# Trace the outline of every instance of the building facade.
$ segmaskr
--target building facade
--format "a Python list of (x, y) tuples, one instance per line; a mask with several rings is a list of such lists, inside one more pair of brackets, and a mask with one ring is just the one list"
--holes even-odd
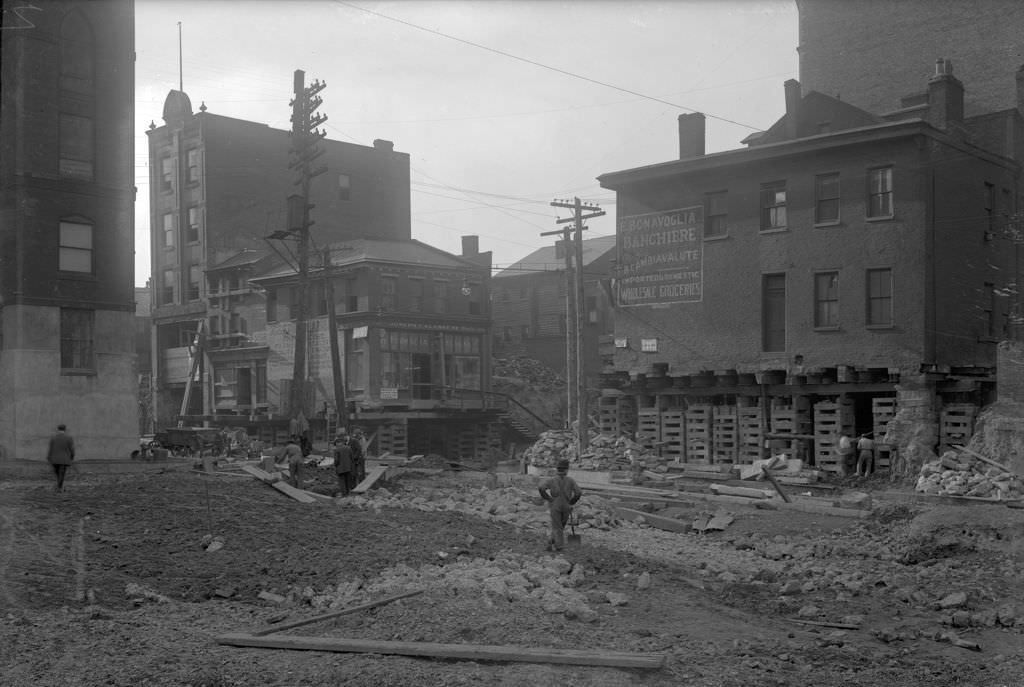
[(965, 425), (952, 419), (970, 416), (992, 395), (998, 341), (1015, 335), (1020, 311), (1020, 241), (1007, 231), (1021, 192), (1021, 112), (1015, 107), (966, 117), (963, 86), (944, 61), (912, 101), (882, 116), (787, 81), (785, 115), (769, 130), (746, 138), (747, 148), (703, 155), (703, 115), (680, 116), (681, 160), (602, 175), (602, 186), (617, 191), (619, 268), (617, 288), (615, 375), (609, 375), (601, 412), (605, 429), (633, 431), (671, 455), (697, 462), (743, 462), (760, 456), (766, 439), (780, 441), (776, 434), (802, 435), (784, 448), (825, 469), (837, 469), (833, 450), (840, 433), (887, 436), (892, 449), (912, 454), (933, 450), (947, 437), (963, 439)]
[[(207, 361), (192, 356), (200, 323), (209, 324), (214, 307), (224, 303), (224, 292), (209, 293), (207, 273), (245, 250), (266, 250), (265, 237), (286, 227), (287, 197), (295, 193), (296, 172), (290, 170), (289, 132), (253, 122), (211, 114), (203, 104), (195, 113), (188, 95), (172, 90), (165, 101), (162, 126), (151, 125), (149, 136), (152, 269), (154, 293), (153, 366), (157, 425), (175, 423), (182, 409), (190, 416), (210, 416), (210, 394), (186, 392), (190, 374), (202, 388), (211, 384)], [(328, 171), (313, 179), (310, 190), (315, 240), (322, 243), (369, 236), (397, 240), (410, 239), (409, 155), (394, 151), (392, 143), (378, 139), (372, 147), (327, 140), (320, 142), (324, 155), (318, 160)], [(221, 330), (214, 337), (234, 336), (236, 344), (246, 332)]]
[(4, 461), (45, 460), (46, 442), (58, 423), (65, 423), (74, 437), (80, 459), (127, 458), (138, 443), (137, 379), (133, 336), (134, 304), (134, 156), (132, 131), (134, 108), (134, 6), (131, 0), (93, 2), (47, 1), (32, 3), (3, 2), (2, 83), (0, 98), (0, 390), (0, 452)]
[[(552, 369), (564, 374), (566, 365), (567, 297), (568, 289), (562, 243), (540, 249), (493, 275), (493, 305), (494, 351), (497, 357), (523, 356), (539, 360)], [(587, 388), (596, 389), (600, 374), (611, 361), (602, 343), (609, 340), (613, 330), (613, 312), (609, 289), (615, 255), (615, 236), (588, 239), (583, 242), (584, 300), (582, 317), (584, 375)]]

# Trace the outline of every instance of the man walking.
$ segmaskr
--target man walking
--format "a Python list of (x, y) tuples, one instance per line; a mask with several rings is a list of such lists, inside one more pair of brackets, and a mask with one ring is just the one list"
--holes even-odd
[(74, 442), (71, 436), (66, 433), (66, 427), (63, 423), (57, 426), (57, 433), (53, 435), (49, 441), (47, 460), (53, 467), (56, 479), (55, 491), (64, 492), (64, 482), (67, 470), (75, 456)]
[(540, 483), (538, 490), (542, 498), (548, 502), (550, 521), (550, 532), (547, 550), (561, 551), (564, 546), (564, 529), (569, 520), (573, 507), (583, 495), (575, 480), (567, 475), (569, 464), (568, 459), (559, 459), (556, 468), (556, 475), (548, 478)]
[(302, 489), (302, 465), (303, 457), (302, 450), (299, 443), (299, 438), (293, 434), (285, 448), (283, 457), (287, 463), (289, 468), (289, 480), (293, 487)]

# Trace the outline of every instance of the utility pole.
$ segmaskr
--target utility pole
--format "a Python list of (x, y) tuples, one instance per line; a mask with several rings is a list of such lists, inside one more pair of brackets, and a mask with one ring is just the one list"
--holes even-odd
[(574, 281), (572, 277), (572, 265), (574, 253), (572, 246), (570, 228), (541, 233), (541, 236), (561, 235), (561, 240), (555, 245), (561, 245), (564, 260), (566, 293), (566, 367), (567, 407), (567, 425), (571, 427), (573, 420), (577, 415), (578, 400), (577, 396), (578, 388), (571, 380), (571, 376), (575, 375), (577, 355), (576, 347), (578, 339), (575, 335), (576, 315), (576, 305)]
[(312, 163), (324, 153), (317, 145), (327, 134), (316, 128), (328, 119), (324, 114), (313, 114), (323, 101), (317, 94), (327, 85), (318, 80), (308, 87), (304, 85), (305, 72), (297, 69), (294, 74), (292, 109), (292, 140), (291, 151), (294, 157), (288, 166), (299, 173), (297, 183), (301, 188), (301, 194), (289, 197), (288, 213), (289, 231), (297, 235), (298, 285), (293, 376), (290, 398), (291, 415), (293, 419), (304, 416), (305, 396), (309, 279), (310, 229), (312, 224), (310, 217), (309, 189), (312, 178), (326, 171), (326, 167), (312, 169)]
[(329, 343), (331, 351), (332, 375), (338, 427), (348, 430), (348, 419), (346, 395), (341, 365), (336, 314), (333, 267), (330, 247), (325, 247), (323, 258), (324, 263), (325, 297), (327, 301), (327, 307), (329, 334)]
[[(555, 200), (550, 206), (573, 209), (572, 218), (559, 219), (555, 222), (559, 224), (573, 223), (575, 231), (572, 241), (568, 242), (569, 228), (563, 230), (567, 257), (571, 247), (575, 265), (568, 291), (572, 293), (571, 303), (573, 307), (567, 308), (571, 326), (567, 332), (567, 338), (572, 340), (571, 348), (574, 353), (573, 360), (567, 360), (567, 383), (575, 389), (576, 431), (578, 455), (582, 456), (588, 446), (589, 441), (584, 348), (583, 334), (585, 314), (582, 233), (585, 229), (584, 221), (605, 215), (604, 211), (594, 204), (585, 204), (576, 196), (572, 202)], [(574, 382), (568, 382), (568, 374), (574, 375)], [(584, 210), (589, 212), (584, 216)], [(570, 271), (567, 266), (567, 276)]]

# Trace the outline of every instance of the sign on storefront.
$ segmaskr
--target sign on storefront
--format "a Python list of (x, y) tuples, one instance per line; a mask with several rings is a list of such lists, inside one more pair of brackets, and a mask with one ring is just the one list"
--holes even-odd
[(617, 285), (618, 304), (622, 306), (637, 306), (701, 301), (703, 285), (703, 207), (696, 206), (672, 210), (620, 217), (617, 226), (618, 262), (620, 269)]

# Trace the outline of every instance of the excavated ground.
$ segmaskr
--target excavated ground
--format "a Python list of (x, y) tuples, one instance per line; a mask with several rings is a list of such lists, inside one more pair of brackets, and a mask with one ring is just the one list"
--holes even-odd
[[(407, 473), (366, 496), (304, 506), (253, 479), (175, 469), (146, 475), (77, 477), (62, 496), (40, 479), (0, 483), (0, 662), (4, 685), (498, 685), (862, 685), (1020, 685), (1024, 660), (1024, 512), (994, 505), (886, 505), (867, 520), (728, 506), (736, 520), (725, 531), (704, 534), (663, 532), (620, 519), (606, 499), (587, 493), (582, 546), (556, 555), (543, 550), (545, 513), (528, 484), (500, 487), (465, 474)], [(215, 637), (358, 605), (414, 589), (423, 593), (391, 604), (288, 631), (289, 635), (530, 647), (665, 653), (660, 670), (416, 658), (371, 654), (238, 648), (216, 644)], [(710, 507), (697, 501), (676, 513), (685, 522)]]

